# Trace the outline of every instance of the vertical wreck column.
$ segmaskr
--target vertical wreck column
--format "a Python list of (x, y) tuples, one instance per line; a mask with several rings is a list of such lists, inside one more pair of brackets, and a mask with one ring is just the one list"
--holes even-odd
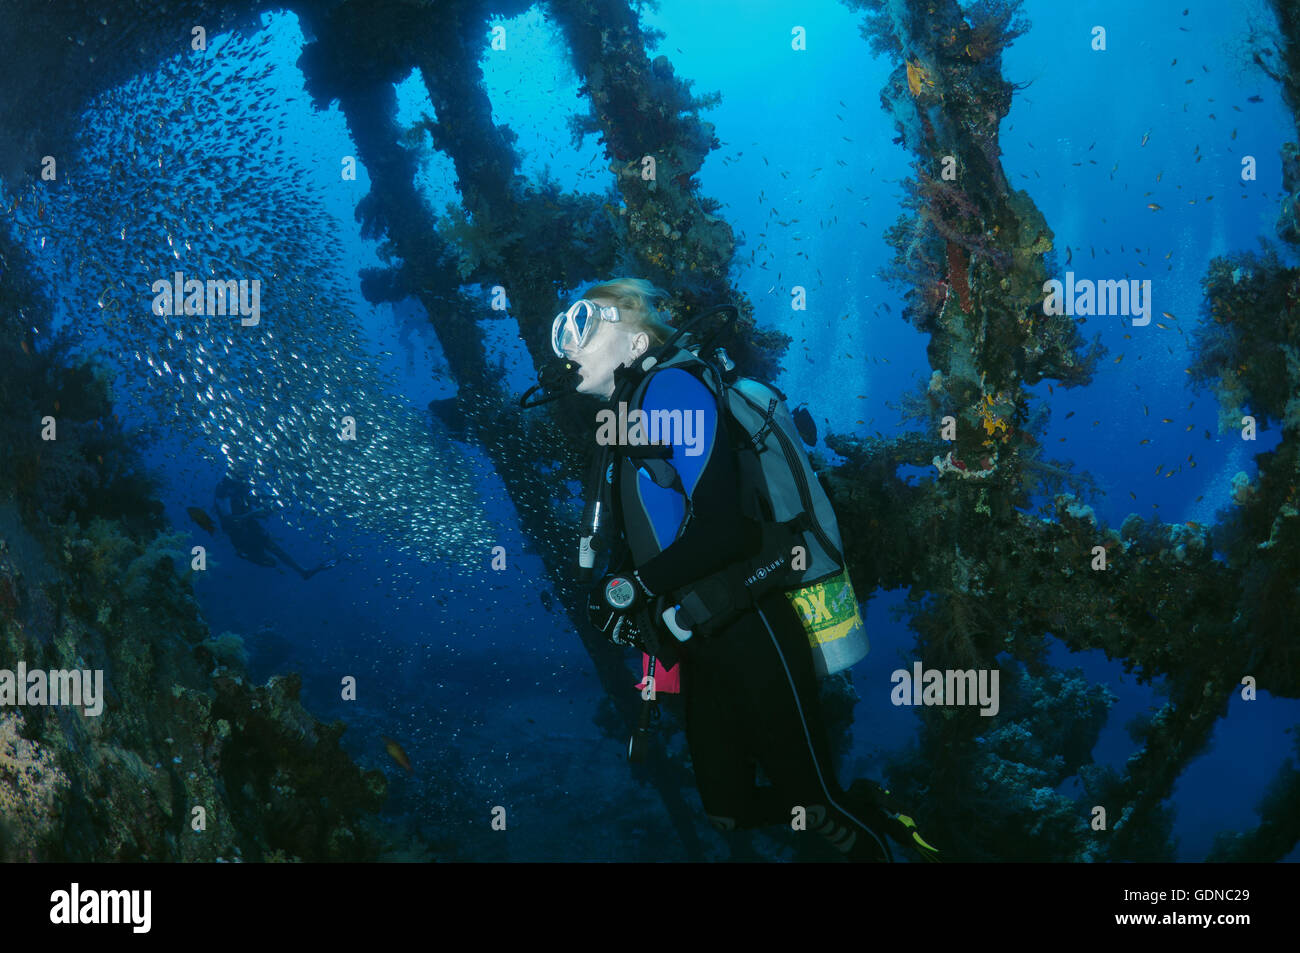
[(1014, 21), (1014, 3), (972, 8), (969, 20), (956, 0), (856, 0), (848, 5), (869, 11), (863, 30), (875, 50), (891, 54), (897, 64), (881, 96), (913, 156), (916, 175), (904, 205), (911, 209), (889, 232), (898, 275), (907, 284), (905, 317), (929, 336), (928, 353), (935, 371), (925, 394), (935, 427), (944, 416), (956, 418), (952, 452), (934, 459), (941, 478), (934, 488), (942, 511), (956, 510), (931, 540), (942, 551), (920, 554), (913, 580), (936, 592), (936, 605), (922, 616), (932, 634), (924, 647), (962, 668), (979, 659), (986, 664), (1005, 646), (980, 604), (1006, 569), (1007, 543), (1018, 522), (1015, 507), (1025, 493), (1019, 455), (1027, 443), (1028, 400), (1022, 387), (1050, 376), (1069, 385), (1087, 383), (1096, 357), (1079, 355), (1080, 336), (1070, 317), (1044, 315), (1042, 304), (1052, 233), (1027, 194), (1009, 190), (1000, 162), (997, 125), (1010, 108), (1012, 87), (1001, 75), (1001, 50), (1024, 29)]
[[(1250, 512), (1243, 522), (1269, 539), (1242, 538), (1226, 567), (1212, 560), (1203, 531), (1129, 518), (1120, 532), (1101, 529), (1089, 510), (1058, 496), (1055, 520), (1049, 523), (1015, 512), (1014, 505), (1042, 485), (1049, 470), (1030, 447), (1024, 385), (1048, 377), (1073, 386), (1088, 383), (1100, 348), (1081, 355), (1073, 321), (1044, 313), (1042, 291), (1052, 234), (1025, 194), (1008, 190), (998, 159), (997, 124), (1009, 107), (1011, 88), (1000, 75), (1000, 49), (1021, 29), (1012, 22), (1017, 4), (976, 5), (965, 15), (954, 0), (850, 0), (850, 6), (868, 11), (864, 33), (899, 62), (883, 96), (917, 161), (913, 215), (900, 221), (889, 235), (909, 284), (907, 317), (931, 335), (930, 355), (937, 370), (927, 391), (932, 413), (958, 417), (957, 452), (936, 462), (942, 478), (931, 487), (909, 493), (906, 526), (924, 527), (932, 553), (915, 552), (898, 572), (936, 594), (934, 605), (913, 615), (923, 651), (986, 665), (1005, 647), (1032, 669), (1041, 666), (1043, 627), (1075, 650), (1100, 647), (1146, 679), (1166, 677), (1171, 699), (1144, 730), (1142, 750), (1129, 760), (1123, 776), (1093, 773), (1087, 802), (1108, 807), (1112, 833), (1099, 848), (1094, 840), (1079, 840), (1080, 856), (1151, 860), (1167, 849), (1167, 816), (1161, 807), (1185, 766), (1205, 745), (1241, 674), (1266, 666), (1279, 690), (1295, 691), (1290, 641), (1252, 635), (1295, 614), (1276, 610), (1288, 589), (1282, 569), (1297, 543), (1286, 519), (1268, 520), (1284, 511), (1294, 478), (1263, 479), (1268, 469), (1290, 472), (1296, 451), (1290, 439), (1260, 468), (1264, 515)], [(1210, 298), (1220, 318), (1248, 336), (1240, 352), (1244, 382), (1273, 380), (1252, 355), (1277, 352), (1256, 342), (1286, 338), (1290, 311), (1276, 285), (1254, 289), (1271, 304), (1259, 308), (1227, 268), (1217, 262)], [(927, 752), (968, 744), (977, 725), (960, 715), (945, 722), (927, 718), (923, 737)], [(926, 782), (963, 793), (946, 806), (956, 816), (981, 793), (969, 785), (977, 770), (946, 758), (934, 760), (951, 777)], [(1286, 412), (1262, 385), (1253, 394), (1257, 411), (1281, 419)], [(861, 448), (845, 443), (846, 469), (867, 472)], [(1102, 543), (1110, 559), (1105, 573), (1082, 571)], [(1222, 592), (1249, 591), (1238, 608), (1223, 605)], [(1220, 352), (1205, 373), (1211, 378), (1224, 362)], [(1025, 793), (1003, 785), (1008, 801)]]
[[(640, 698), (627, 688), (637, 680), (618, 651), (593, 633), (582, 619), (585, 599), (572, 579), (574, 533), (572, 516), (557, 509), (552, 466), (563, 462), (547, 452), (547, 442), (522, 420), (510, 396), (502, 391), (499, 372), (489, 364), (477, 319), (486, 309), (458, 294), (459, 277), (435, 228), (434, 216), (415, 184), (416, 161), (400, 144), (392, 82), (406, 69), (400, 64), (363, 82), (367, 54), (375, 47), (357, 45), (356, 14), (340, 8), (340, 20), (328, 17), (312, 22), (315, 39), (300, 61), (318, 109), (337, 99), (362, 159), (372, 177), (372, 189), (357, 209), (365, 234), (386, 234), (402, 263), (389, 280), (395, 290), (416, 294), (425, 306), (460, 391), (458, 399), (470, 423), (471, 437), (483, 447), (504, 483), (527, 536), (544, 561), (549, 578), (591, 658), (603, 688), (628, 726), (635, 722)], [(651, 764), (650, 779), (691, 860), (702, 856), (695, 820), (666, 764), (658, 759)], [(481, 183), (464, 162), (465, 189), (484, 208), (510, 209), (509, 192), (501, 186), (504, 174), (487, 176)], [(406, 24), (411, 42), (423, 37), (436, 46), (447, 23), (430, 14)], [(486, 34), (485, 20), (479, 20), (478, 33)], [(503, 169), (513, 171), (513, 158)]]
[(745, 372), (769, 381), (779, 375), (779, 360), (790, 340), (783, 332), (757, 329), (751, 304), (731, 288), (728, 278), (737, 245), (731, 227), (717, 215), (718, 201), (700, 196), (696, 175), (708, 153), (719, 146), (712, 125), (699, 118), (698, 111), (717, 102), (716, 97), (694, 98), (688, 84), (677, 78), (667, 57), (647, 58), (644, 33), (626, 0), (551, 0), (549, 5), (563, 33), (593, 110), (584, 122), (586, 131), (599, 132), (626, 207), (618, 210), (625, 227), (622, 259), (672, 294), (671, 307), (680, 319), (716, 303), (736, 300), (742, 315), (731, 356)]

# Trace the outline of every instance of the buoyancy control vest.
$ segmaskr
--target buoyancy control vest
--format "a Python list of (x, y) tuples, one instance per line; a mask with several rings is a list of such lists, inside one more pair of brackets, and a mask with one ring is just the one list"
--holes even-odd
[[(721, 351), (707, 357), (683, 347), (672, 347), (667, 354), (643, 359), (642, 374), (620, 396), (630, 409), (641, 408), (652, 376), (671, 367), (686, 370), (699, 379), (715, 397), (719, 413), (718, 435), (727, 434), (731, 446), (715, 446), (714, 452), (735, 452), (738, 466), (742, 512), (761, 527), (761, 544), (750, 557), (691, 584), (673, 595), (679, 605), (677, 624), (706, 636), (722, 629), (773, 589), (782, 589), (805, 625), (818, 675), (832, 674), (853, 665), (867, 654), (869, 646), (858, 605), (843, 558), (841, 535), (833, 508), (800, 444), (793, 418), (781, 393), (774, 387), (739, 376)], [(641, 469), (660, 486), (673, 487), (676, 476), (670, 463), (672, 447), (653, 447), (625, 455), (637, 465), (616, 467), (619, 497), (632, 500)], [(665, 548), (642, 520), (625, 521), (625, 540), (635, 565), (641, 565)]]

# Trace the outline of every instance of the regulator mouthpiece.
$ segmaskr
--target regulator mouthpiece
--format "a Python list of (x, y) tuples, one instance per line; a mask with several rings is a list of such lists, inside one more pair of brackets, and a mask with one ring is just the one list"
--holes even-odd
[[(523, 394), (520, 399), (520, 407), (525, 409), (539, 406), (576, 393), (581, 379), (579, 365), (570, 359), (558, 359), (546, 363), (539, 371), (539, 382)], [(540, 391), (541, 395), (531, 400), (532, 395)]]

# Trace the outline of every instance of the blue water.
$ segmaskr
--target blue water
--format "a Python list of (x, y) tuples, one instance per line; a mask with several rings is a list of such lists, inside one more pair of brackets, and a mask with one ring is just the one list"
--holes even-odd
[[(1277, 434), (1264, 431), (1254, 446), (1218, 429), (1214, 395), (1189, 387), (1189, 333), (1203, 319), (1200, 280), (1213, 256), (1254, 248), (1272, 234), (1281, 194), (1278, 154), (1290, 126), (1276, 86), (1249, 65), (1241, 24), (1269, 22), (1263, 4), (1196, 0), (1065, 4), (1034, 0), (1023, 7), (1033, 27), (1004, 55), (1004, 74), (1021, 85), (1000, 136), (1007, 180), (1029, 194), (1055, 234), (1057, 273), (1064, 273), (1067, 245), (1078, 277), (1152, 279), (1153, 324), (1138, 330), (1119, 318), (1091, 317), (1082, 331), (1109, 349), (1087, 388), (1033, 387), (1052, 417), (1040, 440), (1046, 456), (1094, 475), (1105, 494), (1089, 501), (1101, 523), (1117, 527), (1128, 514), (1213, 524), (1237, 471), (1255, 475), (1253, 455), (1275, 446)], [(347, 562), (308, 581), (240, 561), (222, 538), (210, 542), (214, 568), (195, 586), (214, 634), (230, 629), (245, 636), (258, 677), (293, 668), (304, 672), (304, 699), (319, 716), (351, 721), (345, 741), (359, 761), (389, 770), (394, 810), (434, 829), (453, 811), (474, 811), (471, 852), (497, 857), (483, 826), (491, 804), (521, 805), (515, 856), (543, 856), (553, 845), (527, 821), (546, 812), (547, 794), (607, 805), (608, 817), (653, 815), (655, 806), (622, 763), (622, 751), (592, 724), (603, 695), (486, 458), (467, 445), (497, 544), (508, 552), (508, 569), (465, 579), (438, 559), (402, 556), (378, 539), (326, 525), (304, 500), (272, 532), (301, 563), (343, 551)], [(660, 49), (700, 94), (718, 90), (722, 104), (704, 114), (721, 141), (697, 177), (743, 242), (732, 279), (755, 303), (758, 319), (793, 336), (779, 385), (797, 403), (807, 402), (822, 432), (894, 435), (914, 426), (900, 422), (900, 397), (929, 379), (924, 337), (900, 318), (902, 289), (883, 278), (893, 256), (883, 234), (897, 219), (910, 162), (879, 99), (893, 64), (870, 57), (854, 12), (834, 3), (708, 4), (663, 0), (644, 19), (667, 35)], [(608, 164), (594, 135), (575, 145), (564, 120), (586, 107), (553, 27), (534, 11), (506, 22), (512, 55), (482, 58), (495, 119), (515, 131), (528, 177), (547, 171), (566, 189), (602, 190)], [(1217, 831), (1255, 826), (1254, 806), (1291, 748), (1285, 729), (1300, 720), (1300, 701), (1262, 695), (1254, 702), (1235, 701), (1173, 793), (1179, 859), (1203, 859)], [(455, 393), (437, 342), (415, 300), (375, 308), (361, 298), (357, 271), (380, 264), (374, 242), (362, 240), (352, 211), (370, 186), (363, 166), (355, 182), (339, 183), (335, 164), (306, 162), (304, 188), (320, 188), (329, 218), (320, 224), (345, 242), (338, 275), (374, 354), (386, 351), (396, 393), (414, 409)], [(860, 701), (847, 768), (878, 777), (888, 757), (916, 741), (916, 714), (888, 703), (889, 673), (912, 659), (912, 634), (889, 612), (906, 594), (861, 591), (874, 649), (852, 672)], [(340, 111), (312, 112), (293, 63), (304, 40), (294, 16), (263, 19), (283, 92), (297, 96), (284, 136), (304, 150), (332, 157), (355, 152)], [(1108, 685), (1118, 698), (1093, 755), (1119, 771), (1135, 749), (1124, 724), (1164, 700), (1097, 653), (1072, 655), (1055, 642), (1050, 661)], [(165, 475), (168, 514), (175, 526), (192, 531), (185, 507), (208, 505), (221, 469), (164, 440), (152, 453)], [(492, 324), (489, 339), (521, 390), (533, 376), (510, 316)], [(419, 181), (435, 210), (458, 201), (450, 161), (430, 151)], [(403, 124), (431, 111), (417, 76), (398, 86)], [(375, 736), (399, 738), (420, 771), (408, 778), (387, 764)], [(628, 857), (626, 839), (564, 855)], [(1259, 180), (1241, 183), (1240, 161), (1248, 153), (1258, 160)], [(793, 24), (807, 28), (809, 51), (789, 50)], [(359, 680), (358, 700), (342, 702), (339, 687), (348, 674)], [(1089, 29), (1107, 27), (1108, 51), (1089, 49)], [(808, 311), (789, 308), (794, 284), (808, 288)]]

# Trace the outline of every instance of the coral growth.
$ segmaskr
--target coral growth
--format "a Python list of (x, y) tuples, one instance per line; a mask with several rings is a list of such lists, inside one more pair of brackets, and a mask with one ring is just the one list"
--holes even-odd
[(1209, 321), (1192, 333), (1196, 357), (1188, 368), (1193, 380), (1213, 383), (1219, 396), (1221, 430), (1239, 430), (1243, 413), (1278, 422), (1300, 434), (1300, 402), (1294, 399), (1300, 391), (1300, 270), (1284, 267), (1273, 249), (1266, 249), (1264, 253), (1231, 255), (1213, 259), (1202, 282), (1205, 291)]
[(0, 862), (34, 860), (58, 831), (60, 798), (69, 786), (68, 778), (57, 766), (52, 752), (21, 734), (24, 722), (21, 713), (0, 711)]
[(972, 311), (973, 306), (968, 276), (969, 260), (967, 252), (957, 242), (947, 241), (947, 252), (948, 278), (952, 288), (957, 292), (959, 302), (963, 311), (968, 313)]
[[(0, 661), (24, 660), (30, 668), (93, 670), (103, 674), (104, 707), (98, 716), (59, 706), (0, 712), (0, 860), (255, 860), (273, 856), (350, 860), (376, 857), (380, 843), (364, 824), (385, 796), (382, 775), (361, 772), (338, 748), (342, 725), (322, 726), (299, 705), (297, 682), (282, 678), (260, 688), (214, 663), (238, 663), (239, 647), (229, 635), (210, 641), (194, 597), (184, 535), (163, 533), (162, 511), (131, 440), (116, 423), (106, 377), (89, 364), (74, 363), (62, 342), (33, 348), (28, 337), (47, 326), (32, 314), (35, 289), (23, 280), (23, 253), (0, 233), (0, 254), (8, 263), (0, 278), (0, 300), (35, 323), (12, 322), (0, 307), (0, 354), (13, 359), (0, 379), (0, 436), (12, 452), (0, 456), (0, 488), (13, 496), (0, 504)], [(43, 442), (37, 421), (46, 413), (57, 417), (57, 440)], [(206, 827), (195, 830), (195, 808), (206, 813)]]
[(457, 255), (457, 270), (461, 279), (478, 278), (483, 284), (501, 274), (504, 263), (502, 248), (520, 239), (521, 233), (501, 228), (487, 210), (471, 215), (467, 214), (459, 204), (448, 204), (445, 218), (438, 221), (437, 230)]
[[(1057, 791), (1073, 774), (1088, 778), (1092, 750), (1115, 697), (1104, 687), (1090, 684), (1079, 670), (1034, 674), (1024, 666), (1002, 664), (1000, 684), (1002, 710), (994, 725), (980, 724), (979, 715), (948, 717), (954, 710), (922, 709), (922, 735), (919, 751), (897, 763), (889, 776), (895, 794), (924, 807), (919, 819), (928, 835), (953, 855), (966, 859), (1033, 862), (1098, 859), (1102, 854), (1088, 825), (1088, 809), (1094, 802), (1089, 792), (1076, 800)], [(1167, 841), (1154, 846), (1147, 859), (1171, 860), (1173, 846)], [(968, 740), (968, 726), (976, 731)]]
[[(895, 781), (913, 797), (937, 799), (944, 822), (969, 814), (943, 831), (957, 857), (1004, 857), (1010, 843), (1027, 856), (1057, 859), (1166, 859), (1171, 856), (1168, 798), (1183, 766), (1203, 748), (1241, 672), (1265, 673), (1272, 692), (1300, 693), (1300, 655), (1285, 625), (1300, 609), (1284, 568), (1300, 563), (1300, 455), (1291, 436), (1300, 431), (1297, 277), (1270, 254), (1216, 260), (1205, 283), (1211, 314), (1193, 373), (1218, 385), (1227, 422), (1238, 428), (1244, 412), (1281, 423), (1287, 435), (1277, 452), (1258, 455), (1259, 480), (1235, 485), (1235, 508), (1213, 534), (1196, 524), (1168, 526), (1131, 517), (1120, 531), (1103, 526), (1085, 500), (1097, 492), (1088, 476), (1043, 456), (1029, 432), (1043, 428), (1022, 388), (1046, 377), (1071, 385), (1087, 383), (1103, 350), (1097, 340), (1086, 350), (1073, 320), (1042, 314), (1042, 293), (1054, 237), (1027, 194), (1009, 190), (997, 162), (996, 120), (1006, 112), (1011, 88), (996, 74), (999, 49), (1018, 30), (1012, 4), (927, 3), (924, 11), (906, 0), (862, 0), (868, 35), (898, 63), (883, 98), (896, 117), (901, 141), (919, 157), (910, 211), (890, 232), (897, 277), (908, 285), (906, 317), (931, 336), (928, 351), (936, 374), (907, 405), (919, 419), (957, 418), (956, 447), (941, 457), (915, 433), (890, 441), (849, 440), (830, 434), (826, 444), (846, 459), (828, 481), (842, 524), (872, 527), (868, 537), (899, 540), (896, 553), (867, 552), (846, 539), (847, 556), (859, 586), (911, 587), (907, 609), (927, 666), (986, 667), (999, 652), (1012, 652), (1036, 679), (1059, 679), (1043, 665), (1047, 632), (1075, 651), (1100, 648), (1143, 681), (1162, 679), (1170, 702), (1140, 728), (1139, 749), (1121, 773), (1053, 762), (1059, 747), (1034, 743), (1071, 722), (1095, 734), (1097, 713), (1082, 705), (1034, 723), (1023, 706), (991, 731), (959, 713), (923, 713), (922, 750)], [(894, 470), (930, 459), (942, 478), (915, 486), (901, 485)], [(1090, 837), (1084, 807), (1101, 803), (1113, 806), (1108, 838)], [(1087, 793), (1076, 804), (1056, 793), (1063, 771), (1077, 773)], [(1274, 823), (1267, 838), (1270, 856), (1294, 843), (1293, 826)], [(1023, 512), (1026, 500), (1054, 493), (1043, 520)], [(995, 443), (1000, 449), (996, 470), (978, 457)], [(954, 157), (944, 176), (928, 171), (939, 156)]]

